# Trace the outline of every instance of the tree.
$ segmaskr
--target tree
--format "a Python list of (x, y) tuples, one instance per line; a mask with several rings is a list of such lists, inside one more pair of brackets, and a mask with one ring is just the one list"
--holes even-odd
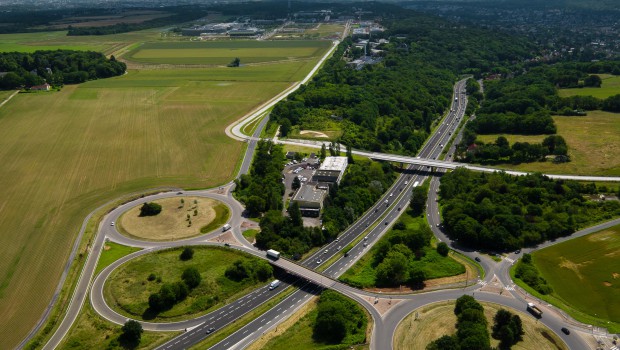
[(289, 216), (293, 225), (299, 227), (303, 226), (303, 221), (299, 206), (299, 203), (296, 201), (292, 201), (289, 207)]
[(258, 215), (264, 210), (265, 206), (265, 200), (257, 196), (250, 196), (246, 202), (246, 208), (248, 211), (250, 216), (254, 216)]
[(122, 326), (121, 330), (122, 332), (119, 338), (120, 343), (125, 347), (131, 349), (135, 348), (139, 345), (141, 338), (141, 334), (143, 333), (143, 329), (140, 323), (134, 320), (129, 320)]
[(439, 254), (445, 257), (447, 256), (449, 252), (449, 248), (447, 244), (444, 242), (439, 242), (436, 249)]
[(584, 87), (601, 87), (602, 81), (602, 79), (597, 75), (590, 75), (584, 79)]
[(414, 216), (419, 216), (424, 212), (426, 205), (428, 188), (425, 186), (417, 186), (412, 189), (412, 197), (410, 203), (410, 207), (412, 211)]
[(280, 121), (280, 136), (282, 137), (286, 137), (289, 133), (291, 129), (291, 123), (289, 119), (287, 118), (285, 118)]
[(346, 147), (346, 153), (348, 160), (348, 164), (354, 164), (354, 159), (352, 153), (352, 148), (350, 144), (349, 143)]
[(292, 186), (291, 186), (293, 190), (296, 190), (300, 188), (301, 186), (301, 181), (298, 176), (295, 176), (295, 177), (292, 182)]
[(193, 248), (189, 247), (185, 247), (181, 254), (180, 254), (179, 258), (183, 261), (191, 260), (193, 258), (194, 252)]
[(458, 342), (458, 339), (452, 336), (445, 335), (427, 345), (426, 350), (460, 350), (460, 346)]
[(494, 324), (492, 330), (492, 334), (493, 338), (500, 340), (499, 348), (503, 350), (509, 349), (518, 342), (522, 340), (523, 331), (522, 322), (519, 316), (512, 313), (504, 309), (499, 309), (494, 318)]
[(143, 204), (144, 205), (140, 208), (140, 212), (139, 217), (150, 216), (154, 216), (160, 213), (162, 209), (162, 206), (156, 203), (151, 202), (147, 202)]
[(326, 158), (327, 154), (326, 147), (324, 143), (323, 143), (321, 148), (320, 155), (320, 159), (322, 159)]
[(233, 59), (228, 65), (228, 67), (239, 67), (240, 65), (240, 58), (237, 57)]
[(200, 284), (201, 280), (201, 276), (199, 271), (194, 267), (189, 267), (184, 270), (181, 278), (182, 278), (183, 282), (186, 284), (189, 289), (192, 289), (196, 287)]

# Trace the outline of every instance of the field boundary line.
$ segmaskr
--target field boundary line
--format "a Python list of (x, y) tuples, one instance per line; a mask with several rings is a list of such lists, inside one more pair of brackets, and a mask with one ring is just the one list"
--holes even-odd
[(8, 97), (3, 101), (0, 103), (0, 107), (4, 106), (6, 103), (10, 101), (13, 97), (19, 93), (19, 90), (16, 90), (15, 92)]

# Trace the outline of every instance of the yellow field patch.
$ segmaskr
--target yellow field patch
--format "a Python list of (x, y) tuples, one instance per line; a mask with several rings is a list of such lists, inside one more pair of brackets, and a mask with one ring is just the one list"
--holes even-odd
[(176, 197), (158, 200), (153, 202), (162, 205), (162, 211), (158, 215), (143, 217), (139, 216), (141, 205), (135, 206), (125, 213), (119, 220), (118, 225), (131, 236), (149, 240), (172, 240), (192, 237), (200, 234), (200, 228), (207, 225), (214, 220), (216, 214), (213, 208), (219, 202), (212, 199), (197, 197)]

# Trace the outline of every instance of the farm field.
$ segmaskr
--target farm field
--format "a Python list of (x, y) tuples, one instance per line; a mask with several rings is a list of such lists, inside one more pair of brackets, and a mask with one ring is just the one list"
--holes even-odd
[[(401, 321), (395, 332), (393, 340), (393, 346), (395, 350), (410, 350), (424, 349), (426, 345), (444, 335), (453, 335), (456, 331), (455, 326), (457, 319), (454, 313), (455, 301), (447, 301), (424, 306), (414, 311)], [(545, 326), (539, 323), (531, 316), (523, 312), (490, 303), (477, 301), (484, 306), (484, 312), (488, 322), (490, 334), (493, 323), (493, 317), (501, 307), (520, 316), (525, 334), (522, 341), (512, 346), (512, 350), (567, 350), (568, 348), (560, 338)], [(491, 338), (491, 347), (498, 347), (499, 341)], [(419, 320), (413, 319), (417, 313)]]
[(218, 65), (227, 65), (236, 57), (240, 58), (242, 64), (281, 61), (293, 59), (302, 59), (322, 55), (330, 46), (330, 41), (262, 41), (232, 40), (227, 41), (185, 42), (149, 42), (137, 47), (124, 56), (128, 60), (142, 63), (161, 64), (195, 64)]
[[(209, 247), (193, 247), (194, 253), (192, 260), (183, 261), (178, 258), (183, 249), (179, 248), (148, 254), (129, 261), (114, 271), (107, 280), (104, 287), (104, 295), (109, 306), (119, 313), (138, 320), (150, 320), (150, 322), (168, 322), (193, 318), (223, 305), (266, 283), (257, 280), (247, 279), (235, 281), (224, 276), (225, 270), (237, 260), (241, 260), (250, 264), (255, 264), (259, 259), (234, 250)], [(177, 303), (169, 310), (160, 312), (156, 317), (148, 312), (150, 294), (158, 292), (163, 283), (173, 283), (180, 280), (184, 270), (190, 267), (196, 268), (200, 273), (202, 280), (198, 286), (190, 292), (186, 299)], [(156, 279), (148, 280), (149, 274), (154, 274)]]
[(620, 94), (620, 76), (616, 76), (607, 74), (600, 74), (599, 76), (601, 77), (602, 83), (600, 88), (582, 88), (560, 89), (558, 92), (559, 96), (566, 97), (578, 95), (585, 96), (591, 96), (603, 99), (613, 95)]
[[(565, 174), (611, 176), (620, 176), (620, 114), (601, 111), (589, 111), (587, 116), (579, 117), (553, 116), (559, 135), (563, 136), (568, 145), (571, 162), (559, 164), (555, 164), (551, 162), (543, 162), (525, 163), (516, 165), (502, 164), (502, 168), (513, 170), (530, 171), (537, 171), (552, 174)], [(531, 136), (513, 135), (505, 135), (511, 144), (515, 141), (542, 142), (544, 135)], [(499, 135), (479, 135), (479, 139), (488, 142), (494, 141)]]
[(6, 34), (0, 34), (0, 52), (20, 51), (21, 52), (33, 52), (39, 50), (54, 50), (59, 49), (82, 50), (89, 50), (102, 52), (108, 54), (117, 49), (138, 41), (151, 40), (159, 40), (161, 36), (159, 29), (150, 29), (148, 30), (111, 35), (97, 36), (67, 36), (67, 31), (56, 31), (32, 33)]
[[(0, 248), (0, 313), (4, 316), (0, 321), (0, 338), (9, 348), (18, 343), (38, 320), (51, 297), (83, 219), (98, 206), (124, 194), (160, 187), (205, 188), (224, 183), (232, 179), (244, 145), (229, 138), (224, 133), (225, 127), (302, 78), (317, 61), (317, 57), (311, 60), (237, 68), (134, 70), (123, 76), (64, 87), (60, 92), (19, 94), (0, 109), (0, 159), (5, 165), (0, 170)], [(133, 34), (137, 38), (143, 38), (144, 34)]]
[(620, 273), (620, 225), (615, 227), (568, 241), (532, 253), (533, 261), (543, 276), (552, 287), (554, 291), (551, 296), (558, 299), (564, 304), (577, 311), (597, 318), (615, 323), (615, 328), (620, 329)]

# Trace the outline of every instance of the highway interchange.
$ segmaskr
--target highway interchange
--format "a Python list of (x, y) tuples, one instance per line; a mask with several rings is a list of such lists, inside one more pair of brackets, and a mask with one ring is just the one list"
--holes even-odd
[[(431, 177), (431, 188), (428, 199), (429, 222), (436, 236), (471, 258), (481, 257), (481, 265), (486, 272), (485, 282), (490, 283), (494, 278), (506, 286), (512, 284), (508, 272), (511, 262), (518, 257), (511, 255), (498, 264), (476, 253), (461, 250), (441, 232), (436, 200), (439, 177), (430, 172), (442, 168), (455, 168), (454, 163), (438, 159), (464, 116), (466, 102), (463, 79), (455, 85), (455, 99), (452, 109), (436, 128), (417, 157), (404, 157), (365, 152), (355, 152), (376, 159), (385, 159), (410, 164), (382, 198), (334, 241), (318, 250), (299, 264), (283, 259), (272, 263), (293, 274), (284, 278), (284, 284), (271, 292), (266, 285), (208, 314), (195, 319), (172, 323), (154, 323), (142, 322), (144, 329), (156, 331), (184, 331), (181, 335), (162, 345), (157, 349), (185, 349), (198, 343), (212, 334), (207, 334), (206, 329), (215, 328), (216, 332), (281, 293), (291, 284), (297, 289), (272, 308), (218, 343), (211, 349), (242, 349), (290, 315), (324, 288), (332, 288), (356, 300), (371, 313), (374, 324), (371, 343), (371, 349), (391, 349), (393, 332), (400, 321), (413, 310), (436, 301), (455, 299), (464, 293), (472, 294), (482, 286), (475, 284), (461, 288), (410, 295), (382, 295), (354, 289), (335, 280), (360, 258), (389, 229), (409, 203), (412, 187)], [(161, 249), (189, 245), (208, 245), (223, 246), (215, 238), (221, 234), (221, 229), (195, 238), (171, 242), (148, 242), (136, 240), (120, 234), (111, 224), (125, 211), (143, 202), (181, 195), (209, 197), (223, 202), (230, 208), (232, 232), (238, 243), (230, 247), (264, 258), (264, 252), (259, 251), (244, 239), (240, 230), (243, 208), (232, 196), (233, 183), (220, 188), (199, 191), (165, 192), (132, 201), (116, 208), (104, 217), (100, 225), (64, 319), (44, 349), (53, 349), (58, 346), (73, 324), (87, 296), (97, 313), (114, 323), (122, 324), (128, 319), (109, 308), (102, 296), (103, 285), (107, 276), (117, 267), (134, 258)], [(250, 138), (241, 132), (245, 125), (262, 116), (276, 103), (298, 87), (297, 84), (265, 105), (243, 121), (235, 123), (226, 129), (229, 135), (245, 140), (248, 146), (239, 174), (247, 173), (259, 135), (267, 120), (263, 119)], [(116, 261), (95, 277), (94, 272), (102, 248), (107, 240), (144, 249)], [(526, 301), (523, 294), (513, 290), (508, 290), (502, 295), (485, 292), (476, 292), (476, 298), (524, 310)], [(567, 321), (552, 312), (546, 312), (541, 322), (547, 325), (573, 349), (583, 349), (587, 347), (581, 338), (575, 335), (567, 336), (558, 331)], [(374, 301), (387, 302), (393, 298), (402, 300), (382, 314), (374, 307)], [(336, 42), (303, 82), (307, 81), (335, 48)], [(339, 247), (347, 247), (351, 242), (355, 242), (346, 258)], [(321, 145), (288, 140), (282, 142), (317, 147)], [(325, 270), (321, 273), (313, 271), (319, 267)], [(576, 235), (586, 234), (593, 230), (585, 230)], [(619, 224), (620, 219), (605, 225)], [(454, 150), (453, 146), (448, 152), (448, 159)], [(321, 266), (331, 261), (330, 266)]]

